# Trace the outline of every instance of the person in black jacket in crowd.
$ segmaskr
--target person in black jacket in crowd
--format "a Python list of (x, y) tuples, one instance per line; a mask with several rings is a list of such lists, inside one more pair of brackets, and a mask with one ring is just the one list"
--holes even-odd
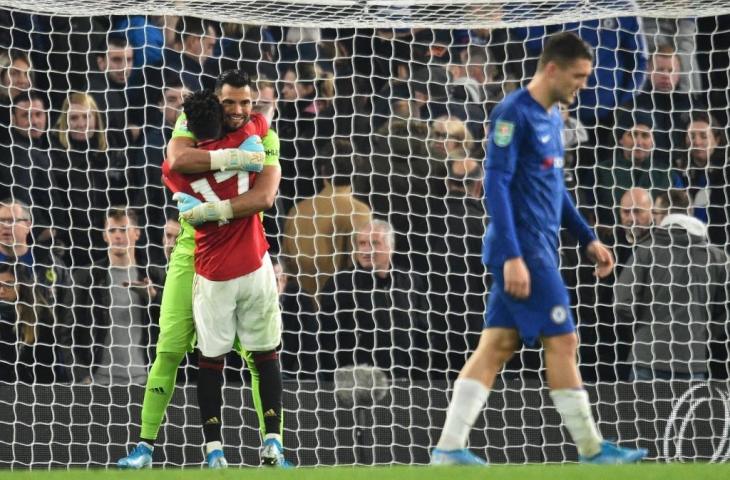
[(0, 262), (0, 381), (10, 382), (19, 381), (27, 383), (49, 383), (66, 382), (71, 380), (70, 365), (72, 358), (70, 351), (71, 339), (70, 317), (66, 315), (57, 319), (45, 291), (39, 288), (29, 267), (21, 263), (10, 263)]
[(58, 237), (66, 246), (66, 262), (73, 267), (89, 265), (92, 259), (102, 256), (100, 252), (93, 252), (93, 247), (102, 243), (99, 233), (93, 226), (103, 224), (105, 211), (112, 205), (140, 206), (145, 203), (144, 191), (145, 181), (142, 167), (132, 164), (133, 157), (128, 158), (124, 146), (112, 144), (113, 137), (108, 136), (98, 106), (91, 95), (79, 92), (71, 92), (64, 103), (61, 114), (51, 137), (52, 180), (53, 184), (51, 216), (58, 229)]
[(425, 282), (418, 275), (400, 270), (393, 263), (394, 232), (390, 224), (382, 220), (374, 220), (358, 231), (355, 237), (354, 266), (335, 274), (326, 284), (320, 296), (320, 373), (325, 378), (330, 378), (336, 368), (364, 364), (376, 366), (388, 372), (392, 378), (423, 379), (428, 368), (426, 333), (428, 326)]
[(23, 202), (31, 206), (38, 240), (46, 242), (51, 238), (51, 220), (47, 214), (51, 204), (51, 163), (48, 151), (48, 118), (46, 100), (46, 95), (36, 91), (18, 93), (14, 98), (10, 116), (10, 128), (8, 132), (11, 144), (0, 152), (0, 180), (0, 198), (12, 198)]
[(422, 233), (426, 243), (429, 274), (430, 334), (429, 343), (432, 360), (431, 375), (443, 371), (452, 378), (462, 369), (467, 353), (475, 349), (483, 324), (484, 301), (486, 290), (484, 281), (485, 269), (481, 258), (482, 238), (484, 234), (486, 213), (481, 198), (483, 171), (481, 163), (471, 158), (447, 161), (446, 195), (442, 197), (428, 196), (427, 230)]

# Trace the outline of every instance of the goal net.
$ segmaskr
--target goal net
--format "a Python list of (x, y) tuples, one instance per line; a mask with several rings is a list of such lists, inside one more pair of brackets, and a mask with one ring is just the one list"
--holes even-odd
[[(580, 339), (579, 363), (602, 435), (625, 445), (648, 448), (652, 459), (667, 461), (725, 461), (730, 453), (726, 272), (730, 183), (727, 150), (730, 1), (519, 1), (284, 0), (229, 2), (39, 0), (31, 3), (0, 0), (0, 366), (0, 468), (112, 466), (138, 440), (144, 386), (154, 357), (165, 268), (179, 230), (176, 206), (160, 180), (165, 151), (186, 93), (213, 87), (220, 72), (240, 68), (254, 80), (254, 109), (264, 115), (278, 134), (282, 178), (275, 204), (263, 217), (271, 254), (278, 264), (283, 333), (280, 357), (284, 376), (284, 440), (287, 458), (297, 465), (426, 464), (444, 421), (451, 385), (479, 340), (490, 282), (481, 263), (481, 239), (488, 221), (482, 201), (486, 135), (493, 106), (532, 77), (545, 38), (560, 30), (576, 31), (595, 49), (595, 70), (575, 105), (565, 108), (565, 181), (578, 206), (618, 259), (615, 276), (597, 281), (589, 260), (568, 233), (561, 237), (560, 261)], [(575, 462), (578, 455), (547, 395), (541, 350), (523, 345), (501, 375), (470, 438), (470, 447), (493, 463)], [(177, 385), (155, 448), (155, 466), (202, 465), (202, 433), (195, 395), (196, 357), (191, 352), (178, 371)], [(230, 353), (225, 371), (223, 433), (227, 459), (233, 465), (257, 465), (261, 442), (249, 375), (238, 355)]]

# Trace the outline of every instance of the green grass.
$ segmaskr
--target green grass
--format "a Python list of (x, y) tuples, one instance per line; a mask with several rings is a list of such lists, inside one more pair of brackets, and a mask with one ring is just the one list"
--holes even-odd
[(547, 465), (512, 466), (492, 466), (487, 469), (475, 467), (341, 467), (304, 468), (289, 470), (255, 469), (242, 469), (232, 468), (225, 471), (212, 471), (195, 468), (181, 469), (156, 469), (137, 472), (109, 470), (54, 470), (14, 471), (0, 470), (0, 479), (17, 480), (103, 480), (111, 479), (126, 480), (199, 480), (203, 479), (222, 480), (244, 479), (249, 480), (276, 480), (280, 479), (313, 480), (330, 480), (335, 479), (358, 480), (466, 480), (474, 479), (485, 480), (695, 480), (721, 480), (730, 478), (730, 464), (661, 464), (647, 463), (639, 465), (611, 466)]

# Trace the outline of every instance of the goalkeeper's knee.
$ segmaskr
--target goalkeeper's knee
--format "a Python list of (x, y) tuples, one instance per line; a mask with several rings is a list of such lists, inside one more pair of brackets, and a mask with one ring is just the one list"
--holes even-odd
[(150, 376), (158, 374), (166, 374), (170, 372), (175, 372), (185, 356), (185, 352), (158, 352), (151, 368)]

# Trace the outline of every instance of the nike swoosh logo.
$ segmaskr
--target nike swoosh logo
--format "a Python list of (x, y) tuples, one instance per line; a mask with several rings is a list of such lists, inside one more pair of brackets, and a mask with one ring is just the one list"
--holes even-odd
[(542, 143), (545, 143), (549, 142), (550, 138), (551, 138), (550, 135), (545, 135), (539, 138)]

